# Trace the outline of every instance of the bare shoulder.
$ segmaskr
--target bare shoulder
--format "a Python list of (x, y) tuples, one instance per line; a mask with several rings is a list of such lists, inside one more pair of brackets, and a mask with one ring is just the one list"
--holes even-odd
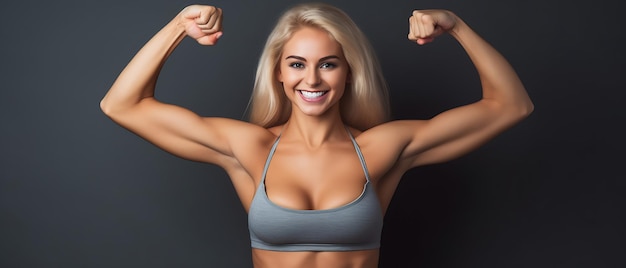
[(265, 128), (249, 122), (226, 118), (220, 118), (209, 117), (202, 118), (205, 129), (203, 132), (203, 143), (210, 144), (211, 150), (204, 152), (204, 162), (214, 164), (220, 167), (226, 171), (231, 179), (240, 195), (250, 197), (254, 188), (254, 179), (259, 178), (262, 171), (265, 160), (280, 130), (273, 128)]

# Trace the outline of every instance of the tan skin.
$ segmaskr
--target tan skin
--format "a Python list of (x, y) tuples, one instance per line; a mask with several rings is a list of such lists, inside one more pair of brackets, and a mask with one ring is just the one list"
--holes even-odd
[[(222, 10), (211, 6), (192, 5), (186, 8), (151, 39), (136, 55), (122, 72), (101, 102), (102, 110), (114, 121), (166, 151), (185, 159), (218, 165), (227, 172), (246, 211), (249, 207), (260, 180), (266, 158), (273, 143), (280, 133), (281, 141), (273, 158), (266, 179), (267, 194), (272, 202), (291, 209), (314, 210), (335, 208), (353, 201), (363, 190), (364, 176), (358, 159), (340, 116), (338, 104), (351, 74), (340, 45), (319, 29), (305, 27), (297, 31), (285, 45), (276, 77), (282, 83), (292, 106), (292, 114), (286, 124), (268, 129), (246, 122), (226, 118), (202, 117), (184, 108), (160, 102), (154, 98), (155, 83), (161, 67), (170, 54), (185, 36), (193, 38), (203, 45), (215, 45), (221, 33)], [(505, 59), (452, 12), (442, 10), (415, 10), (409, 21), (409, 39), (420, 45), (427, 44), (440, 34), (449, 33), (463, 46), (478, 71), (482, 84), (483, 98), (476, 102), (446, 111), (428, 120), (414, 120), (392, 121), (362, 132), (350, 127), (362, 151), (383, 211), (387, 208), (401, 177), (407, 170), (420, 166), (452, 160), (478, 147), (524, 118), (532, 111), (533, 105), (517, 75)], [(280, 252), (252, 249), (253, 267), (301, 267), (305, 268), (352, 267), (377, 267), (379, 250), (336, 252)]]

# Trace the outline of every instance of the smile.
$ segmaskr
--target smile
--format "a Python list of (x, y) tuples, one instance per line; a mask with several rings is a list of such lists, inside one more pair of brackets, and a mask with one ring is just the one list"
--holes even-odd
[(312, 91), (298, 90), (301, 96), (308, 100), (315, 100), (325, 95), (329, 91)]

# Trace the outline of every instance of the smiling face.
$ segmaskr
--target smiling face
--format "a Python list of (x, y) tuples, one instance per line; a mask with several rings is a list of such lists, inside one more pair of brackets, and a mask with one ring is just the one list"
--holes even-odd
[(344, 93), (349, 73), (349, 67), (344, 57), (341, 46), (323, 30), (311, 27), (303, 27), (294, 33), (290, 40), (285, 43), (281, 57), (277, 77), (283, 85), (285, 92), (292, 104), (292, 112), (298, 111), (311, 116), (320, 116), (330, 112), (339, 112), (338, 103)]

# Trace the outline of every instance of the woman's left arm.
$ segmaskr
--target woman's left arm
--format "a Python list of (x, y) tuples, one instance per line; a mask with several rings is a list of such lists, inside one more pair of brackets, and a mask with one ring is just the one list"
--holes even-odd
[(456, 158), (478, 147), (525, 118), (533, 111), (534, 106), (517, 74), (507, 60), (495, 49), (478, 35), (464, 22), (452, 12), (444, 10), (421, 10), (413, 12), (413, 16), (409, 19), (410, 27), (408, 38), (421, 45), (431, 42), (436, 37), (446, 32), (452, 35), (462, 46), (473, 63), (479, 75), (482, 87), (482, 99), (473, 103), (448, 110), (437, 115), (429, 120), (419, 121), (401, 121), (395, 123), (396, 133), (407, 133), (407, 141), (400, 157), (410, 162), (409, 166), (413, 167), (421, 165), (443, 162)]

